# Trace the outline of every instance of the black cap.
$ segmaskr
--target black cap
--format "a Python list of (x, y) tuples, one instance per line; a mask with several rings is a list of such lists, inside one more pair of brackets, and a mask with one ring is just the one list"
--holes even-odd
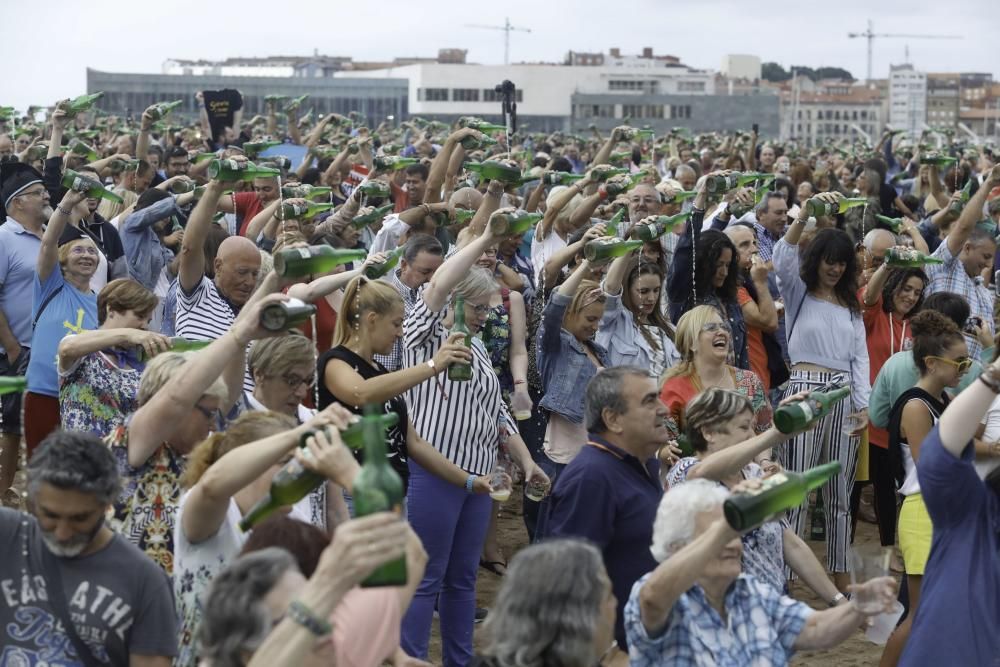
[(22, 192), (31, 185), (38, 183), (43, 183), (43, 176), (35, 168), (20, 162), (2, 162), (0, 166), (0, 207), (6, 208), (11, 198)]

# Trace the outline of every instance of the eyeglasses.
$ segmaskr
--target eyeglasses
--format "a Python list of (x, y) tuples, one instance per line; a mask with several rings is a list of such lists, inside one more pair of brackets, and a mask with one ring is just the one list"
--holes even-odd
[(194, 404), (194, 408), (202, 414), (208, 420), (213, 423), (219, 423), (221, 420), (221, 413), (219, 409), (210, 410), (198, 404)]
[(930, 359), (947, 363), (947, 364), (955, 366), (957, 370), (960, 374), (963, 374), (971, 368), (972, 360), (966, 357), (955, 360), (931, 355), (927, 355), (924, 360)]
[(311, 389), (313, 386), (315, 381), (314, 376), (301, 377), (293, 373), (289, 373), (281, 376), (282, 379), (290, 389), (297, 389), (304, 384), (306, 389)]
[(70, 254), (75, 255), (90, 255), (97, 256), (98, 252), (97, 248), (89, 245), (76, 245), (70, 249)]
[(489, 305), (477, 305), (469, 303), (465, 303), (466, 307), (472, 309), (475, 314), (480, 316), (487, 315), (491, 309)]
[(702, 332), (715, 332), (722, 331), (728, 333), (730, 331), (729, 327), (726, 323), (722, 322), (708, 322), (702, 326)]
[(48, 190), (42, 189), (40, 190), (36, 190), (34, 191), (21, 193), (16, 196), (21, 197), (34, 196), (45, 197), (49, 196)]

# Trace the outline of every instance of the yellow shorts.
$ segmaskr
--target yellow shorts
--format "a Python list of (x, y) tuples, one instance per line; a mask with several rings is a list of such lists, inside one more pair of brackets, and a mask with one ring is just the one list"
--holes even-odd
[(920, 493), (908, 496), (904, 499), (898, 520), (898, 532), (899, 544), (906, 569), (907, 575), (923, 575), (932, 542), (932, 523)]

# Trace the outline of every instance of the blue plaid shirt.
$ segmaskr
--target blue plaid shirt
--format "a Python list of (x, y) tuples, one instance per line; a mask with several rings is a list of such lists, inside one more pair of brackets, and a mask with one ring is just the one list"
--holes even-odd
[[(419, 289), (412, 288), (402, 283), (399, 277), (399, 268), (392, 271), (382, 279), (394, 287), (400, 294), (404, 303), (404, 318), (411, 312), (415, 305), (419, 294)], [(402, 338), (398, 338), (394, 345), (392, 351), (389, 355), (374, 355), (375, 360), (391, 372), (399, 371), (402, 367), (403, 355), (403, 347)]]
[[(994, 295), (984, 284), (981, 276), (970, 277), (961, 261), (951, 252), (945, 240), (931, 256), (941, 260), (943, 264), (925, 265), (924, 270), (930, 280), (926, 291), (927, 295), (939, 292), (951, 292), (959, 295), (966, 300), (970, 308), (970, 314), (981, 318), (985, 326), (994, 334)], [(968, 348), (968, 356), (974, 360), (980, 359), (983, 348), (975, 336), (965, 335)]]
[(702, 588), (696, 584), (680, 597), (674, 606), (662, 633), (656, 637), (649, 636), (641, 620), (639, 600), (640, 591), (650, 574), (636, 581), (625, 609), (625, 622), (631, 667), (658, 667), (668, 665), (672, 667), (774, 667), (787, 664), (794, 652), (793, 646), (813, 610), (807, 605), (780, 594), (773, 588), (748, 575), (740, 575), (729, 588), (725, 597), (727, 620), (723, 621), (719, 614), (709, 603)]

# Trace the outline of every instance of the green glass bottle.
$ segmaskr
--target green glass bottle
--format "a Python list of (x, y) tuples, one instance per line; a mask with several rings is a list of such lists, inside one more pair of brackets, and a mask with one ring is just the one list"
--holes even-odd
[(692, 212), (689, 211), (671, 216), (657, 216), (654, 222), (649, 223), (639, 224), (633, 227), (630, 233), (630, 238), (648, 242), (655, 240), (687, 221), (691, 216)]
[(457, 226), (461, 226), (469, 223), (475, 215), (476, 211), (469, 209), (455, 208), (452, 225)]
[(570, 185), (584, 178), (584, 174), (577, 174), (566, 172), (554, 171), (556, 172), (548, 172), (544, 174), (542, 180), (547, 185)]
[(359, 185), (357, 189), (365, 196), (371, 198), (385, 198), (389, 197), (391, 193), (388, 184), (381, 181), (374, 181), (370, 180)]
[[(185, 352), (201, 350), (215, 341), (209, 340), (191, 340), (177, 336), (170, 338), (171, 345), (169, 351), (181, 353)], [(146, 352), (144, 348), (139, 347), (139, 357), (141, 361), (147, 361), (151, 358)]]
[(913, 249), (909, 248), (895, 248), (890, 248), (886, 251), (884, 260), (886, 265), (896, 267), (920, 268), (926, 265), (939, 265), (944, 263), (944, 261)]
[(505, 132), (507, 128), (503, 125), (489, 123), (481, 119), (473, 117), (461, 117), (458, 122), (459, 127), (468, 127), (484, 133), (495, 132)]
[(15, 108), (10, 106), (0, 107), (0, 121), (9, 121), (15, 118), (17, 114)]
[(502, 236), (519, 235), (524, 233), (530, 229), (543, 218), (543, 214), (539, 213), (528, 213), (522, 210), (518, 210), (512, 213), (496, 212), (491, 215), (489, 222), (491, 233), (495, 236)]
[(901, 234), (903, 230), (904, 218), (897, 218), (876, 214), (875, 219), (888, 227), (894, 234)]
[(478, 163), (474, 162), (466, 163), (464, 166), (466, 170), (478, 173), (484, 181), (495, 180), (508, 184), (516, 185), (522, 183), (522, 175), (520, 169), (515, 166), (510, 166), (504, 163), (492, 160), (488, 160)]
[(388, 143), (386, 144), (382, 144), (381, 149), (382, 154), (387, 155), (395, 155), (402, 151), (405, 146), (401, 143)]
[(67, 145), (65, 150), (68, 153), (85, 159), (89, 162), (94, 162), (99, 158), (96, 152), (93, 148), (82, 141), (74, 138)]
[(302, 193), (302, 198), (314, 199), (320, 197), (329, 197), (333, 190), (333, 188), (329, 186), (316, 186), (307, 184), (303, 184), (299, 186)]
[(619, 226), (624, 217), (627, 208), (622, 207), (607, 221), (605, 229), (605, 236), (614, 238), (619, 236)]
[(641, 179), (645, 177), (645, 173), (640, 172), (627, 178), (614, 178), (601, 184), (598, 188), (609, 198), (616, 197), (621, 194), (626, 192), (636, 185)]
[(265, 102), (274, 103), (280, 102), (288, 99), (290, 97), (286, 95), (279, 95), (276, 94), (272, 95), (266, 95), (264, 98)]
[(251, 181), (259, 177), (280, 177), (280, 170), (257, 166), (252, 162), (242, 162), (232, 159), (214, 159), (207, 170), (209, 178), (219, 181)]
[(280, 171), (287, 171), (291, 169), (291, 160), (285, 156), (275, 155), (277, 156), (269, 156), (266, 158), (261, 158), (258, 163), (258, 167), (274, 169)]
[(674, 196), (670, 199), (668, 203), (680, 204), (689, 199), (691, 199), (697, 196), (698, 192), (695, 190), (688, 191), (684, 190), (680, 190), (674, 194)]
[(630, 161), (632, 157), (632, 153), (625, 151), (611, 153), (608, 158), (608, 162), (613, 165), (628, 161)]
[[(139, 167), (139, 160), (132, 159), (128, 160), (114, 159), (107, 163), (112, 172), (117, 174), (126, 171), (136, 171)], [(177, 182), (173, 185), (179, 185)], [(170, 191), (174, 191), (172, 187)]]
[(616, 258), (627, 254), (638, 248), (641, 248), (644, 242), (640, 240), (624, 240), (607, 237), (595, 239), (587, 243), (584, 247), (584, 256), (591, 264), (598, 265), (608, 262)]
[(851, 391), (850, 386), (831, 383), (809, 394), (805, 399), (780, 406), (774, 411), (773, 422), (778, 431), (785, 434), (801, 431), (828, 414), (836, 404), (848, 397)]
[(723, 511), (728, 524), (736, 531), (745, 532), (762, 524), (805, 502), (809, 492), (821, 486), (829, 479), (841, 471), (840, 461), (833, 461), (798, 473), (790, 471), (783, 471), (763, 480), (762, 486), (750, 492), (731, 495), (723, 504)]
[[(402, 480), (389, 464), (387, 456), (386, 431), (377, 412), (381, 410), (380, 406), (366, 405), (362, 422), (364, 446), (364, 462), (354, 481), (351, 491), (357, 518), (380, 512), (394, 512), (401, 515), (404, 498)], [(400, 586), (407, 584), (407, 568), (405, 556), (380, 566), (361, 583), (362, 587)]]
[(297, 204), (285, 202), (280, 206), (281, 214), (280, 216), (282, 220), (297, 219), (309, 219), (323, 212), (331, 210), (335, 205), (331, 203), (324, 203), (314, 202), (304, 206)]
[(286, 331), (299, 325), (309, 320), (311, 316), (317, 311), (315, 306), (294, 298), (290, 298), (286, 301), (270, 304), (261, 310), (259, 323), (262, 328), (271, 332)]
[(262, 141), (258, 142), (247, 142), (242, 145), (242, 148), (245, 154), (249, 158), (256, 157), (260, 153), (269, 148), (281, 145), (282, 142), (278, 141)]
[(972, 178), (969, 178), (960, 192), (960, 200), (950, 203), (949, 208), (950, 212), (955, 215), (960, 215), (965, 206), (971, 198), (971, 190)]
[(309, 94), (304, 94), (300, 96), (293, 99), (286, 104), (284, 108), (285, 112), (297, 110), (301, 105), (309, 96)]
[(193, 181), (174, 181), (169, 188), (170, 192), (174, 194), (182, 194), (194, 191), (199, 186)]
[(158, 103), (150, 107), (147, 112), (153, 121), (157, 121), (161, 119), (178, 107), (183, 104), (183, 100), (176, 100), (172, 102), (168, 102)]
[[(465, 322), (465, 300), (463, 296), (457, 295), (454, 299), (453, 307), (454, 309), (454, 322), (450, 332), (451, 334), (460, 333), (464, 335), (464, 344), (471, 352), (472, 346), (471, 334)], [(454, 362), (447, 368), (447, 375), (449, 380), (458, 382), (471, 380), (473, 372), (471, 362)]]
[(66, 169), (61, 180), (61, 185), (68, 190), (73, 190), (79, 192), (86, 192), (88, 197), (104, 199), (116, 203), (123, 203), (123, 199), (113, 192), (107, 189), (100, 183), (96, 180), (82, 175), (75, 171), (70, 169)]
[(358, 229), (362, 229), (367, 226), (380, 221), (393, 210), (394, 206), (392, 203), (376, 208), (367, 213), (356, 216), (351, 220), (351, 225)]
[(386, 275), (397, 266), (405, 248), (401, 246), (391, 252), (385, 260), (385, 261), (373, 264), (364, 270), (364, 275), (371, 280), (376, 280)]
[(619, 130), (620, 139), (623, 141), (639, 140), (639, 141), (651, 139), (654, 137), (655, 133), (652, 129), (641, 129), (629, 127), (626, 127)]
[(215, 159), (217, 157), (215, 153), (207, 152), (200, 152), (188, 158), (191, 164), (198, 164)]
[(596, 181), (605, 181), (614, 176), (621, 175), (629, 173), (629, 169), (624, 167), (612, 167), (609, 165), (599, 165), (592, 168), (589, 173), (591, 178)]
[(470, 136), (463, 138), (460, 143), (466, 151), (479, 150), (493, 146), (497, 144), (497, 140), (485, 134), (481, 134), (480, 136)]
[[(246, 532), (283, 507), (294, 505), (326, 481), (326, 477), (304, 468), (294, 456), (273, 477), (267, 495), (255, 504), (241, 520), (239, 525), (241, 530)], [(340, 432), (341, 439), (346, 446), (354, 450), (363, 449), (363, 422), (359, 419)], [(390, 412), (378, 417), (384, 429), (388, 429), (398, 424), (398, 414)], [(315, 435), (315, 431), (311, 430), (301, 435), (299, 447), (305, 449), (307, 439)]]
[(0, 395), (15, 393), (22, 393), (26, 390), (27, 384), (26, 376), (0, 376)]
[(301, 198), (305, 198), (305, 191), (301, 185), (287, 185), (281, 187), (281, 199)]
[(363, 249), (337, 249), (327, 245), (312, 246), (283, 249), (273, 255), (274, 270), (277, 275), (291, 278), (328, 273), (338, 266), (356, 261), (363, 261), (368, 253)]
[(385, 155), (378, 155), (373, 158), (374, 173), (382, 173), (392, 171), (396, 171), (419, 162), (418, 158), (406, 158), (397, 156)]
[(919, 159), (919, 164), (924, 165), (924, 164), (934, 166), (941, 167), (949, 165), (957, 162), (957, 158), (949, 156), (942, 155), (935, 153), (925, 153)]
[(822, 489), (817, 489), (815, 498), (816, 500), (811, 517), (810, 536), (811, 541), (825, 542), (826, 538), (825, 529), (825, 512), (822, 493)]
[(828, 203), (814, 197), (806, 201), (806, 209), (809, 215), (816, 218), (823, 217), (827, 217), (843, 213), (849, 209), (860, 206), (865, 206), (868, 202), (867, 198), (863, 197), (849, 198), (840, 199), (838, 203)]
[(82, 95), (60, 105), (60, 108), (66, 113), (67, 117), (72, 118), (79, 114), (90, 110), (93, 106), (104, 94), (103, 91), (88, 95)]

